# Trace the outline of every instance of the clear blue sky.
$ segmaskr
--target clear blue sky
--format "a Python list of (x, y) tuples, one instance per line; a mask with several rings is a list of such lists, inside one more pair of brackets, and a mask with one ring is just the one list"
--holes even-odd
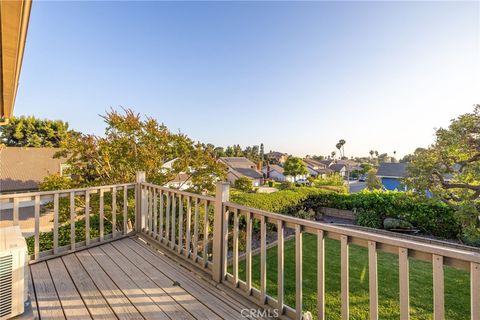
[(402, 155), (433, 142), (434, 127), (445, 126), (456, 115), (473, 110), (472, 105), (480, 102), (480, 2), (262, 2), (50, 2), (34, 1), (15, 113), (68, 121), (72, 128), (87, 133), (103, 134), (104, 125), (99, 115), (111, 107), (125, 106), (158, 119), (174, 131), (181, 130), (195, 140), (222, 145), (239, 144), (243, 146), (264, 143), (266, 150), (277, 150), (299, 155), (330, 153), (340, 137), (346, 140), (346, 155), (367, 155), (370, 149)]

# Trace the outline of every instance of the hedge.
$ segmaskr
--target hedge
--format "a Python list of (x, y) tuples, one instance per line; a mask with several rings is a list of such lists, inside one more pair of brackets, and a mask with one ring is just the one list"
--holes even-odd
[(430, 199), (426, 199), (407, 192), (385, 191), (366, 191), (351, 194), (331, 192), (314, 188), (293, 188), (268, 194), (260, 193), (239, 193), (231, 196), (231, 201), (244, 205), (268, 211), (296, 216), (299, 211), (306, 212), (310, 210), (320, 213), (320, 207), (327, 207), (347, 210), (368, 211), (368, 217), (369, 223), (381, 227), (381, 221), (387, 217), (399, 218), (410, 222), (423, 233), (445, 238), (456, 239), (461, 233), (461, 227), (455, 216), (454, 210), (442, 202)]
[(328, 207), (347, 210), (353, 210), (366, 211), (375, 213), (382, 222), (385, 217), (399, 218), (407, 221), (411, 223), (423, 233), (445, 238), (457, 238), (461, 232), (461, 227), (456, 218), (454, 210), (442, 202), (436, 200), (423, 198), (408, 192), (384, 191), (362, 191), (364, 192), (350, 194), (332, 193), (323, 193), (310, 196), (301, 203), (301, 208), (297, 206), (296, 210), (303, 209), (312, 209), (318, 213), (320, 207)]

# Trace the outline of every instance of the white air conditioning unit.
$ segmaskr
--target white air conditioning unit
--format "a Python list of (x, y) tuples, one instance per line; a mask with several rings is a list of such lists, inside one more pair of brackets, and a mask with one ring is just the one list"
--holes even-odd
[(0, 228), (0, 320), (7, 319), (24, 313), (24, 306), (28, 296), (27, 259), (27, 247), (25, 239), (22, 235), (19, 226), (8, 227)]

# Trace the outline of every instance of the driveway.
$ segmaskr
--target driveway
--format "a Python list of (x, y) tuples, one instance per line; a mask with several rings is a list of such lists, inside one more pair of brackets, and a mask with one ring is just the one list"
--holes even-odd
[(350, 190), (350, 193), (356, 193), (361, 191), (366, 188), (366, 182), (365, 182), (353, 181), (355, 182), (351, 182), (349, 186)]

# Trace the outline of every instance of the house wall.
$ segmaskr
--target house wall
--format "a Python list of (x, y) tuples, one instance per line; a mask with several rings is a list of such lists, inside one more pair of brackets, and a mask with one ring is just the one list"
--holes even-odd
[(308, 176), (309, 175), (297, 175), (296, 177), (290, 176), (286, 176), (286, 181), (291, 182), (293, 183), (298, 181), (301, 180), (306, 180)]
[(271, 179), (276, 180), (274, 181), (279, 181), (281, 182), (286, 181), (286, 177), (282, 174), (276, 171), (271, 171), (269, 175)]

